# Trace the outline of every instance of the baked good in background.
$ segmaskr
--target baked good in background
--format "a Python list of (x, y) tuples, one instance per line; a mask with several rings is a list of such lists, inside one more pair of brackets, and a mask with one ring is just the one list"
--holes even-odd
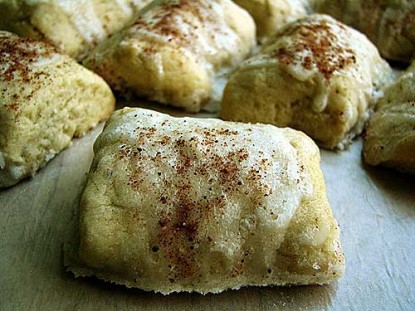
[(15, 184), (22, 179), (32, 175), (62, 150), (70, 145), (72, 138), (82, 136), (99, 122), (107, 118), (114, 108), (115, 101), (110, 89), (103, 79), (80, 65), (70, 57), (56, 52), (55, 48), (46, 43), (27, 38), (21, 38), (8, 32), (0, 31), (0, 187), (7, 187)]
[(235, 0), (233, 1), (245, 9), (251, 14), (255, 21), (257, 29), (257, 36), (260, 42), (264, 40), (269, 36), (272, 35), (288, 23), (294, 21), (307, 15), (309, 10), (307, 0)]
[(415, 61), (412, 66), (390, 86), (386, 88), (384, 97), (380, 99), (376, 107), (376, 111), (367, 124), (364, 145), (364, 157), (366, 162), (371, 165), (383, 165), (393, 167), (403, 171), (415, 173)]
[(250, 15), (230, 0), (211, 0), (201, 1), (179, 0), (158, 0), (153, 2), (142, 11), (132, 26), (116, 34), (101, 44), (84, 60), (83, 64), (103, 77), (114, 89), (126, 94), (130, 92), (153, 101), (182, 108), (191, 112), (197, 112), (207, 103), (220, 101), (227, 74), (249, 55), (255, 44), (255, 25)]
[(116, 31), (120, 30), (131, 22), (134, 15), (152, 0), (92, 0), (88, 1), (84, 0), (0, 0), (0, 30), (6, 30), (11, 31), (21, 36), (48, 40), (63, 52), (80, 60), (94, 46), (101, 40), (107, 37)]
[(267, 41), (258, 54), (244, 62), (231, 76), (225, 89), (221, 109), (221, 117), (226, 120), (268, 123), (283, 127), (288, 126), (303, 131), (310, 136), (322, 147), (330, 149), (344, 149), (356, 135), (360, 134), (376, 99), (380, 96), (382, 87), (391, 80), (393, 75), (390, 67), (380, 56), (375, 46), (363, 35), (328, 16), (319, 14), (306, 17), (288, 25)]
[(344, 257), (340, 246), (338, 225), (332, 215), (326, 195), (324, 181), (320, 166), (319, 150), (312, 140), (302, 133), (291, 129), (280, 129), (273, 126), (226, 122), (216, 119), (176, 118), (149, 110), (126, 108), (114, 112), (94, 146), (95, 154), (80, 207), (80, 251), (67, 257), (67, 263), (76, 276), (95, 276), (108, 281), (166, 294), (179, 291), (207, 293), (251, 285), (322, 284), (338, 279), (344, 272)]
[(362, 32), (375, 44), (384, 58), (397, 61), (410, 62), (411, 58), (415, 56), (415, 1), (411, 0), (340, 0), (336, 1), (328, 0), (311, 0), (311, 5), (316, 12), (325, 13)]

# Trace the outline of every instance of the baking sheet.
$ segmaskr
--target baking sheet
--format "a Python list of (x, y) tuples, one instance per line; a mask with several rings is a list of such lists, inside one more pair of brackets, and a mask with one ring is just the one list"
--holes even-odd
[[(235, 291), (228, 291), (218, 295), (180, 294), (165, 296), (109, 284), (95, 279), (74, 279), (62, 266), (62, 245), (73, 237), (77, 229), (78, 202), (93, 155), (92, 144), (102, 129), (102, 125), (81, 139), (75, 140), (72, 146), (60, 154), (34, 177), (0, 193), (0, 310), (131, 310), (265, 310), (288, 309), (371, 310), (415, 310), (415, 177), (380, 168), (365, 167), (361, 161), (362, 140), (356, 140), (349, 150), (342, 152), (322, 151), (322, 167), (325, 177), (329, 199), (333, 212), (341, 227), (341, 239), (346, 258), (346, 272), (344, 277), (337, 282), (328, 286), (309, 286), (286, 288), (271, 287), (259, 288), (250, 287)], [(177, 115), (185, 115), (180, 111), (159, 109)], [(204, 113), (197, 116), (204, 117), (211, 115)]]

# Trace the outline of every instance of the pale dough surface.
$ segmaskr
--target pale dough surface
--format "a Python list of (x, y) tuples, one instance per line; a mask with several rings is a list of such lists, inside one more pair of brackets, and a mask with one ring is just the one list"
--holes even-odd
[(383, 57), (394, 60), (409, 62), (415, 55), (415, 1), (411, 0), (339, 0), (335, 1), (331, 0), (311, 0), (311, 5), (317, 12), (329, 14), (335, 18), (356, 29), (367, 35), (370, 40), (376, 45)]
[(149, 110), (126, 108), (114, 113), (94, 145), (95, 156), (80, 206), (80, 245), (69, 268), (77, 276), (94, 275), (102, 279), (125, 285), (167, 294), (175, 291), (220, 292), (226, 289), (252, 285), (324, 284), (337, 279), (344, 273), (344, 259), (339, 240), (339, 229), (330, 209), (320, 168), (319, 148), (306, 135), (291, 129), (280, 129), (270, 125), (255, 125), (227, 122), (215, 119), (175, 118)]
[(151, 2), (150, 0), (0, 0), (0, 29), (11, 31), (25, 37), (48, 40), (63, 52), (79, 60), (85, 56), (91, 48), (100, 41), (131, 23), (134, 15), (147, 4)]
[(392, 76), (391, 68), (380, 56), (375, 46), (363, 35), (328, 16), (316, 14), (299, 20), (286, 26), (267, 42), (258, 54), (244, 62), (231, 76), (225, 89), (222, 104), (221, 117), (227, 120), (250, 122), (259, 122), (292, 127), (303, 131), (314, 139), (320, 146), (330, 149), (345, 149), (355, 135), (360, 134), (376, 99), (381, 95), (382, 86), (391, 80)]
[(103, 79), (78, 64), (68, 56), (58, 53), (52, 46), (45, 43), (26, 38), (22, 38), (7, 32), (0, 31), (0, 187), (11, 186), (20, 180), (33, 174), (63, 149), (70, 145), (72, 138), (81, 136), (100, 122), (108, 117), (114, 108), (115, 100), (109, 87)]
[(143, 10), (132, 26), (99, 45), (84, 61), (84, 65), (98, 73), (116, 90), (126, 93), (132, 92), (141, 97), (164, 104), (180, 107), (192, 112), (198, 112), (206, 103), (219, 102), (228, 73), (247, 57), (255, 45), (255, 24), (248, 13), (229, 0), (210, 0), (202, 1), (180, 0), (157, 0)]
[(385, 96), (377, 103), (377, 110), (368, 123), (366, 129), (364, 149), (364, 156), (367, 163), (373, 165), (382, 165), (394, 167), (400, 170), (415, 173), (415, 67), (415, 62), (405, 73), (385, 90)]
[(235, 0), (233, 1), (250, 13), (254, 19), (257, 27), (257, 35), (259, 40), (261, 41), (265, 40), (268, 36), (272, 35), (288, 23), (300, 18), (305, 17), (308, 13), (308, 4), (306, 0)]

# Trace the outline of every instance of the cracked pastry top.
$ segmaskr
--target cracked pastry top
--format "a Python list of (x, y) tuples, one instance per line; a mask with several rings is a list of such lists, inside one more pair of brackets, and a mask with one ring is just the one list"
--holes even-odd
[(352, 138), (361, 133), (365, 122), (368, 118), (372, 105), (381, 94), (381, 87), (392, 79), (392, 71), (388, 64), (382, 59), (374, 45), (369, 42), (365, 36), (326, 15), (311, 15), (288, 25), (271, 38), (258, 54), (244, 62), (231, 76), (224, 92), (221, 115), (222, 119), (249, 122), (259, 122), (292, 127), (303, 131), (314, 139), (320, 146), (330, 149), (343, 149), (350, 143)]
[(94, 145), (95, 156), (80, 206), (80, 244), (74, 254), (68, 253), (66, 263), (76, 276), (95, 276), (108, 281), (166, 294), (179, 291), (207, 293), (253, 285), (324, 284), (339, 278), (344, 272), (344, 258), (339, 242), (339, 229), (328, 204), (320, 163), (319, 150), (312, 140), (302, 133), (291, 129), (280, 129), (273, 126), (226, 122), (216, 119), (176, 118), (149, 110), (126, 108), (114, 113)]
[(376, 111), (367, 124), (366, 129), (364, 147), (364, 157), (366, 162), (371, 165), (383, 165), (393, 167), (402, 171), (407, 172), (415, 173), (415, 61), (412, 66), (400, 77), (393, 83), (384, 90), (384, 97), (379, 100), (376, 107)]
[(79, 60), (83, 58), (93, 46), (103, 39), (126, 26), (131, 22), (134, 15), (143, 7), (151, 1), (148, 0), (33, 0), (0, 0), (0, 29), (11, 31), (21, 36), (47, 40), (61, 51)]
[(13, 185), (22, 179), (34, 174), (37, 170), (43, 166), (59, 152), (70, 144), (73, 136), (79, 137), (83, 135), (100, 121), (107, 118), (114, 108), (114, 98), (108, 85), (98, 76), (78, 64), (68, 56), (60, 54), (51, 45), (28, 38), (21, 38), (8, 32), (0, 31), (0, 188)]
[(227, 74), (246, 58), (255, 45), (255, 25), (248, 13), (229, 0), (211, 0), (201, 1), (179, 0), (156, 0), (144, 9), (131, 27), (127, 28), (101, 44), (85, 59), (84, 65), (98, 73), (116, 90), (126, 93), (132, 92), (149, 100), (184, 108), (188, 111), (196, 112), (209, 102), (220, 101)]

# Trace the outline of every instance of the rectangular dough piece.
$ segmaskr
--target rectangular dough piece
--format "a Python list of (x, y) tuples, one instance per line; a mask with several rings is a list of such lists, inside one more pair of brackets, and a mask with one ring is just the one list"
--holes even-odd
[(60, 54), (50, 45), (43, 42), (25, 38), (21, 38), (11, 33), (0, 31), (0, 188), (13, 185), (20, 180), (33, 174), (63, 149), (69, 146), (72, 138), (81, 136), (100, 122), (108, 117), (114, 108), (115, 100), (109, 87), (101, 78), (78, 64), (68, 56)]
[(101, 75), (113, 88), (127, 95), (131, 92), (150, 100), (182, 108), (192, 112), (197, 112), (207, 103), (215, 102), (219, 103), (228, 73), (247, 57), (255, 45), (255, 27), (254, 22), (248, 13), (229, 0), (206, 0), (202, 1), (180, 0), (156, 0), (142, 10), (132, 26), (115, 35), (98, 46), (84, 61), (84, 65)]
[(392, 84), (385, 89), (384, 96), (377, 104), (376, 111), (369, 121), (366, 127), (364, 150), (364, 157), (367, 164), (374, 165), (382, 165), (392, 167), (405, 172), (409, 172), (415, 174), (415, 61), (412, 66), (400, 77)]
[(76, 276), (96, 276), (101, 279), (124, 285), (168, 294), (181, 291), (205, 293), (250, 286), (309, 284), (323, 284), (337, 279), (344, 273), (344, 259), (339, 240), (339, 229), (330, 209), (320, 166), (319, 150), (312, 140), (302, 133), (288, 128), (282, 129), (269, 125), (256, 125), (227, 122), (215, 119), (176, 118), (163, 114), (142, 109), (125, 108), (114, 113), (94, 145), (95, 156), (80, 206), (80, 244), (74, 255), (68, 253), (66, 263)]
[(152, 0), (0, 0), (0, 29), (11, 31), (21, 36), (37, 39), (47, 39), (63, 52), (79, 60), (83, 58), (90, 49), (103, 39), (131, 23), (134, 15)]
[(283, 127), (288, 126), (303, 131), (323, 147), (330, 149), (344, 149), (351, 142), (352, 138), (361, 133), (375, 101), (381, 94), (381, 89), (393, 74), (388, 64), (381, 58), (375, 46), (362, 34), (325, 15), (311, 15), (286, 26), (267, 42), (258, 54), (244, 62), (231, 76), (225, 89), (221, 109), (221, 117), (226, 120), (268, 123)]

